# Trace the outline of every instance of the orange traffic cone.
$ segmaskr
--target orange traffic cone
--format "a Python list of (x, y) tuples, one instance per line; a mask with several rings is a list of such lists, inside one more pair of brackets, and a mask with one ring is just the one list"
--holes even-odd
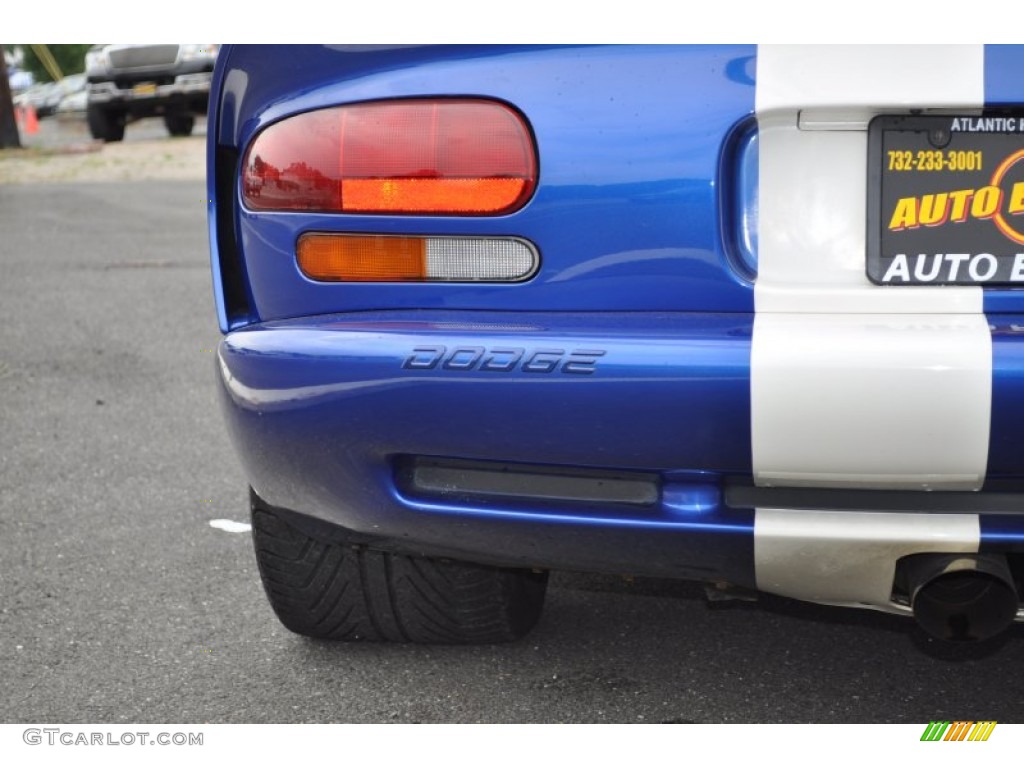
[(38, 117), (35, 108), (31, 105), (27, 105), (25, 119), (25, 132), (31, 135), (39, 132), (39, 126)]

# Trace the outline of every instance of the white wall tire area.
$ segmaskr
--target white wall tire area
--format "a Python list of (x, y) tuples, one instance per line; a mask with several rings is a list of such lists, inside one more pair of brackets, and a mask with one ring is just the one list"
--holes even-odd
[(472, 564), (458, 561), (390, 553), (315, 536), (297, 528), (287, 512), (268, 506), (252, 493), (252, 529), (259, 570), (268, 599), (281, 622), (293, 632), (315, 638), (348, 641), (376, 641), (434, 644), (476, 644), (506, 642), (523, 637), (539, 620), (547, 586), (547, 573)]

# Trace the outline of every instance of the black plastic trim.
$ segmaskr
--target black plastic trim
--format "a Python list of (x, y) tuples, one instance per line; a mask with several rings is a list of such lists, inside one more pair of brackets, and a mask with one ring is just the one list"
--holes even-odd
[(656, 504), (660, 497), (660, 483), (657, 475), (652, 474), (515, 464), (415, 457), (400, 462), (400, 475), (405, 485), (415, 494), (439, 497), (455, 496), (517, 498), (534, 500), (619, 505), (646, 506)]
[(255, 321), (256, 317), (252, 304), (246, 275), (236, 230), (237, 201), (236, 186), (240, 154), (235, 147), (217, 145), (215, 152), (215, 165), (217, 244), (225, 310), (229, 326), (233, 327)]
[(774, 488), (759, 488), (743, 483), (728, 483), (725, 488), (725, 501), (728, 506), (736, 508), (767, 508), (854, 511), (908, 512), (1024, 515), (1024, 493), (972, 492), (887, 491), (832, 489)]

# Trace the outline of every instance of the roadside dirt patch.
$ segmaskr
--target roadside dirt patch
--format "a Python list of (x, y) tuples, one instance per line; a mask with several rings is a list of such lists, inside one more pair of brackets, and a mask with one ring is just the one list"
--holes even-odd
[(26, 183), (128, 181), (154, 179), (205, 179), (205, 135), (186, 138), (146, 140), (105, 144), (101, 142), (84, 142), (53, 149), (29, 147), (25, 149), (0, 151), (0, 184), (22, 184)]

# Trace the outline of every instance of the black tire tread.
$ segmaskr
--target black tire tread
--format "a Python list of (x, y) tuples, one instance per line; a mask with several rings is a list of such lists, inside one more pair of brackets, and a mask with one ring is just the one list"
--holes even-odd
[(174, 137), (186, 137), (192, 135), (194, 128), (195, 118), (192, 114), (166, 113), (164, 117), (165, 126), (169, 134)]
[(252, 511), (253, 536), (258, 565), (268, 600), (284, 626), (297, 633), (323, 639), (455, 644), (503, 642), (518, 639), (531, 629), (540, 617), (548, 574), (379, 551), (362, 546), (315, 538), (287, 521), (288, 512), (262, 504), (254, 493)]
[(117, 142), (123, 140), (125, 129), (124, 116), (118, 112), (105, 109), (96, 105), (87, 105), (87, 123), (92, 137), (107, 142)]

